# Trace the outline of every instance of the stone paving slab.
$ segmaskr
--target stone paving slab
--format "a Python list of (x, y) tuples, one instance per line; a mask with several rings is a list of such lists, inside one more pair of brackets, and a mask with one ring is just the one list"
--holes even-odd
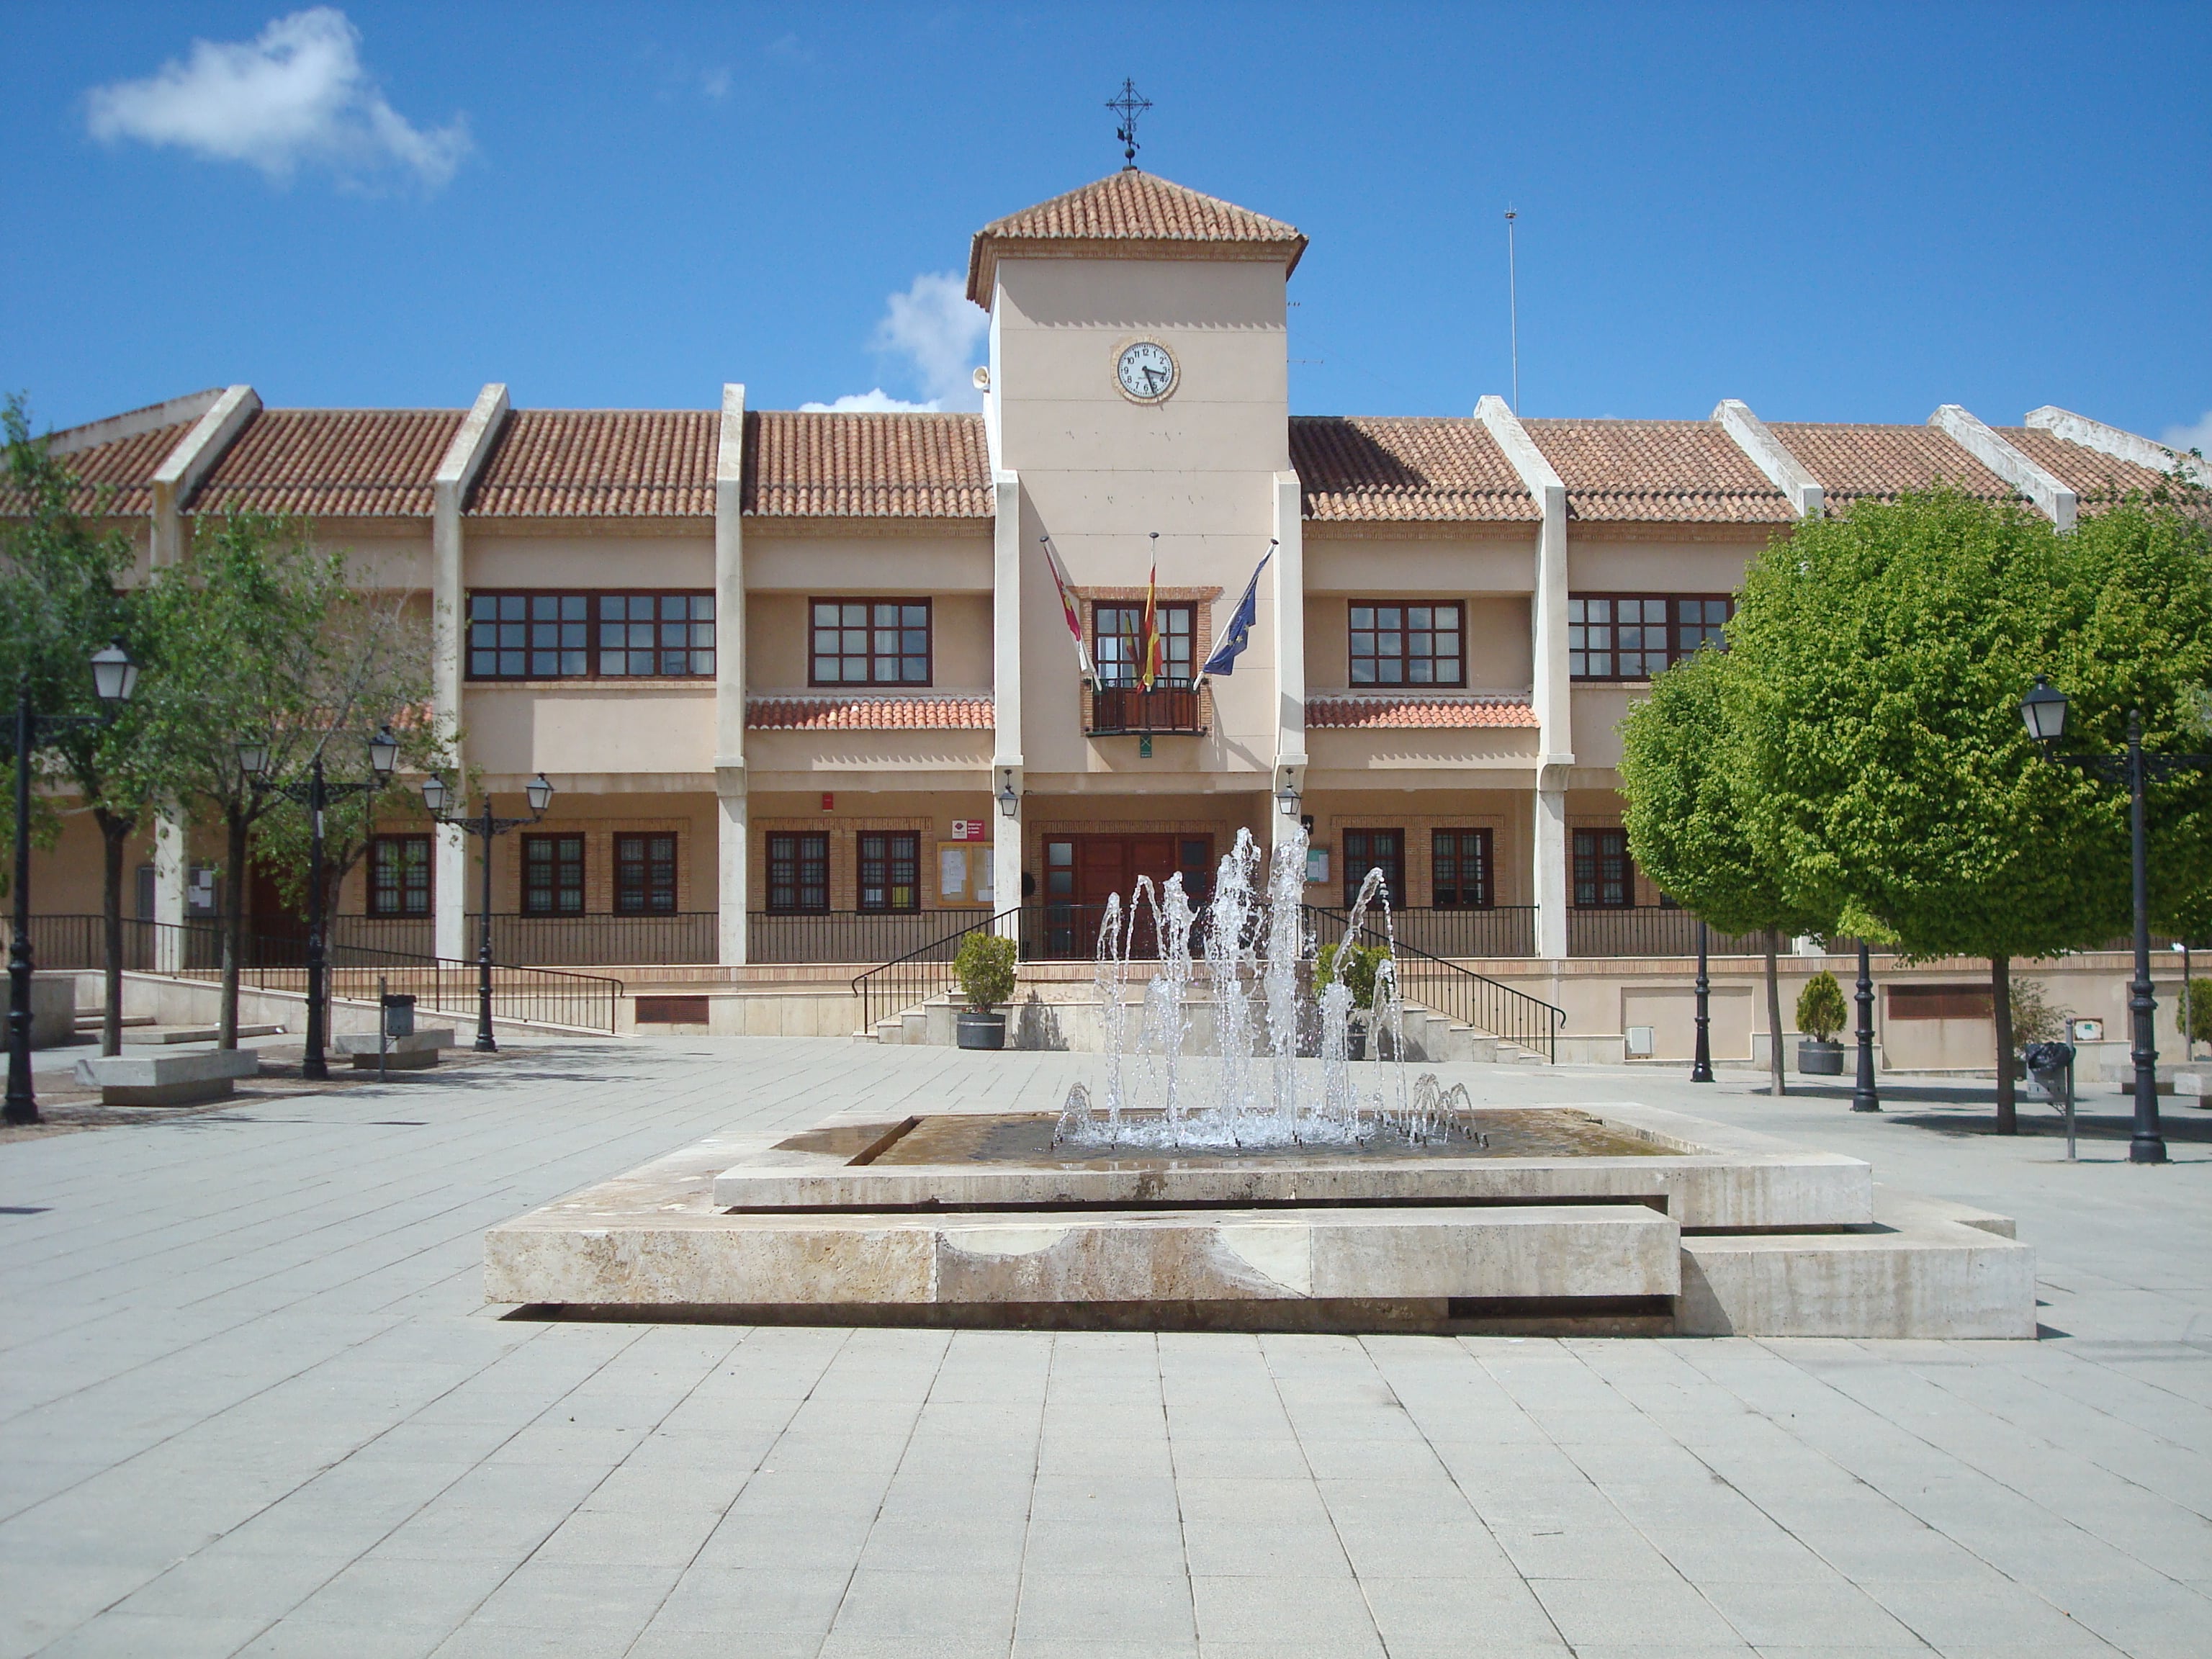
[(2201, 1655), (2212, 1619), (2212, 1190), (2203, 1121), (2179, 1112), (2172, 1165), (2127, 1165), (2120, 1102), (2091, 1094), (2080, 1164), (2029, 1108), (2027, 1135), (1997, 1140), (1966, 1088), (1893, 1089), (1883, 1115), (1852, 1116), (1837, 1095), (1767, 1100), (1744, 1078), (1700, 1089), (1647, 1069), (1442, 1067), (1486, 1105), (1633, 1097), (1870, 1162), (1877, 1182), (2012, 1217), (2040, 1264), (2039, 1342), (1079, 1334), (519, 1322), (479, 1304), (486, 1228), (732, 1125), (773, 1134), (815, 1121), (827, 1086), (869, 1090), (896, 1112), (1014, 1103), (1080, 1075), (1081, 1059), (781, 1040), (550, 1044), (483, 1066), (0, 1146), (0, 1655), (740, 1655), (1252, 1656)]

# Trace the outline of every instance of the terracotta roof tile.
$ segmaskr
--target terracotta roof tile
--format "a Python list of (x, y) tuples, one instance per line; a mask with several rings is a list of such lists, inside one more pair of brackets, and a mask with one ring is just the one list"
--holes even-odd
[(1783, 495), (1716, 422), (1698, 421), (1528, 420), (1522, 425), (1567, 488), (1570, 516), (1589, 521), (1745, 523), (1789, 523), (1793, 516)]
[(2000, 434), (2073, 490), (2083, 507), (2135, 492), (2148, 493), (2164, 481), (2164, 475), (2148, 467), (2061, 439), (2043, 428), (1999, 428)]
[(836, 730), (893, 729), (989, 731), (994, 728), (994, 706), (989, 696), (758, 696), (748, 700), (746, 722), (749, 728), (769, 730)]
[(459, 410), (265, 410), (255, 415), (205, 476), (187, 508), (195, 514), (220, 514), (238, 507), (260, 512), (343, 518), (430, 517), (433, 477), (465, 413)]
[(1450, 728), (1535, 729), (1540, 726), (1529, 697), (1505, 696), (1395, 696), (1310, 694), (1305, 703), (1306, 726), (1310, 729), (1443, 729)]
[[(185, 421), (55, 457), (59, 465), (78, 478), (81, 486), (70, 494), (70, 510), (83, 515), (99, 512), (112, 517), (142, 516), (151, 511), (150, 479), (195, 422)], [(0, 517), (22, 512), (21, 501), (10, 490), (0, 489)]]
[(744, 512), (766, 516), (989, 519), (994, 511), (987, 441), (980, 415), (890, 413), (846, 414), (763, 411), (748, 414)]
[(507, 418), (480, 471), (465, 510), (473, 516), (524, 518), (713, 517), (714, 510), (714, 477), (720, 416), (713, 410), (523, 410)]
[(1540, 513), (1508, 459), (1482, 422), (1470, 418), (1294, 416), (1290, 421), (1290, 455), (1301, 482), (1304, 517), (1316, 521), (1534, 521)]
[[(1145, 257), (1184, 257), (1200, 252), (1285, 258), (1287, 276), (1303, 253), (1308, 240), (1295, 227), (1140, 171), (1129, 168), (994, 222), (977, 232), (972, 240), (967, 295), (975, 303), (988, 307), (996, 258), (1048, 252), (1123, 253)], [(1137, 248), (1104, 249), (1100, 244), (1140, 244)]]
[(1940, 429), (1928, 426), (1770, 422), (1769, 428), (1822, 486), (1830, 514), (1839, 512), (1857, 498), (1892, 499), (1905, 491), (1928, 489), (1941, 481), (1969, 495), (1990, 500), (2015, 499), (2016, 492)]

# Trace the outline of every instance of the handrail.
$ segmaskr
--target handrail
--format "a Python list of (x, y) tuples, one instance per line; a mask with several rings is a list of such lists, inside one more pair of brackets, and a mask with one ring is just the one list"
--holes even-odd
[(853, 978), (851, 989), (862, 1003), (861, 1032), (872, 1031), (879, 1021), (926, 1003), (942, 992), (955, 978), (951, 960), (961, 939), (1023, 915), (1018, 906), (938, 939)]
[[(1540, 1052), (1548, 1062), (1556, 1063), (1558, 1037), (1566, 1020), (1565, 1010), (1401, 941), (1389, 941), (1399, 963), (1398, 986), (1401, 995), (1414, 987), (1420, 994), (1413, 998), (1453, 1019), (1534, 1052)], [(1310, 921), (1323, 920), (1334, 923), (1338, 940), (1351, 919), (1348, 914), (1309, 905), (1302, 907)], [(1372, 919), (1363, 916), (1359, 930), (1362, 936), (1384, 941), (1387, 937)]]

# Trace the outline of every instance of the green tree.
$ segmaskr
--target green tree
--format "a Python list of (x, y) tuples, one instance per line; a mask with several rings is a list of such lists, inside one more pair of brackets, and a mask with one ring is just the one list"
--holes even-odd
[(1743, 666), (1738, 655), (1703, 650), (1654, 678), (1650, 696), (1633, 707), (1622, 726), (1623, 753), (1620, 769), (1626, 803), (1624, 820), (1632, 853), (1638, 864), (1668, 896), (1723, 932), (1763, 935), (1770, 1045), (1770, 1090), (1777, 1097), (1785, 1092), (1786, 1080), (1777, 959), (1778, 935), (1825, 931), (1834, 917), (1795, 898), (1786, 871), (1747, 832), (1747, 761), (1728, 690)]

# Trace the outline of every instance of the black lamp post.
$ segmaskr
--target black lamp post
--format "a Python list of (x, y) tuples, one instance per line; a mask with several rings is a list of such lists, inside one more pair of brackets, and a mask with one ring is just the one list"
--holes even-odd
[(424, 802), (434, 821), (476, 836), (483, 842), (482, 912), (478, 961), (478, 1023), (473, 1047), (478, 1052), (497, 1052), (492, 1025), (492, 842), (498, 835), (540, 821), (555, 790), (541, 772), (526, 785), (525, 793), (532, 811), (529, 817), (502, 818), (495, 816), (490, 793), (486, 791), (480, 815), (447, 817), (444, 811), (450, 793), (442, 779), (434, 775), (422, 787)]
[(2130, 988), (2136, 1107), (2129, 1160), (2147, 1164), (2167, 1160), (2156, 1099), (2155, 1001), (2150, 965), (2147, 872), (2146, 790), (2148, 781), (2185, 771), (2212, 769), (2212, 755), (2150, 754), (2142, 749), (2141, 710), (2130, 710), (2123, 755), (2083, 756), (2060, 753), (2057, 747), (2063, 734), (2069, 703), (2063, 693), (2051, 685), (2047, 676), (2039, 675), (2020, 706), (2027, 729), (2052, 763), (2068, 764), (2105, 781), (2122, 784), (2129, 790), (2135, 970)]
[(1876, 1084), (1873, 1048), (1875, 1030), (1873, 1013), (1875, 997), (1871, 979), (1869, 947), (1863, 939), (1857, 944), (1856, 997), (1857, 1021), (1855, 1033), (1856, 1051), (1855, 1079), (1851, 1110), (1861, 1112), (1880, 1112), (1881, 1108)]
[(1701, 917), (1698, 924), (1698, 964), (1695, 988), (1695, 1037), (1693, 1063), (1690, 1077), (1692, 1082), (1711, 1083), (1715, 1080), (1711, 1061), (1708, 957), (1708, 927)]
[(4, 1103), (0, 1118), (9, 1124), (33, 1124), (41, 1121), (35, 1100), (31, 1058), (33, 967), (30, 936), (30, 811), (33, 764), (41, 732), (111, 720), (134, 691), (139, 670), (118, 643), (112, 643), (90, 655), (95, 692), (104, 708), (97, 714), (40, 714), (33, 707), (27, 674), (21, 682), (14, 736), (15, 784), (15, 845), (13, 929), (9, 963), (8, 1060)]
[[(327, 782), (319, 747), (310, 760), (306, 779), (289, 782), (268, 781), (266, 788), (306, 806), (310, 815), (309, 927), (307, 957), (307, 1019), (301, 1075), (307, 1079), (327, 1079), (325, 987), (327, 977), (324, 880), (325, 808), (331, 803), (356, 794), (377, 793), (387, 786), (396, 764), (399, 744), (386, 724), (367, 744), (374, 779), (336, 785)], [(262, 779), (268, 763), (266, 746), (249, 739), (237, 744), (240, 767), (249, 778)]]

